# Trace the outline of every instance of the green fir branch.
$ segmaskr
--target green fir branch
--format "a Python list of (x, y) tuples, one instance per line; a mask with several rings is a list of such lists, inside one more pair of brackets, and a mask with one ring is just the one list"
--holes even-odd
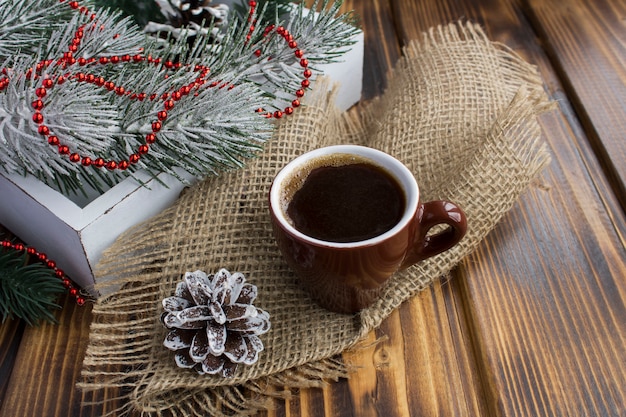
[(66, 291), (60, 279), (54, 275), (54, 271), (39, 263), (29, 263), (28, 255), (11, 250), (0, 250), (0, 312), (3, 322), (9, 319), (23, 319), (28, 325), (35, 325), (43, 321), (57, 323), (51, 310), (60, 308), (56, 301), (61, 294)]

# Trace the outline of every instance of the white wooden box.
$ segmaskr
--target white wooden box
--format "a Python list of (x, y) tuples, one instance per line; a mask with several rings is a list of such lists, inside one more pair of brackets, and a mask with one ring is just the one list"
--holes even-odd
[[(26, 243), (47, 254), (78, 285), (95, 296), (93, 270), (104, 250), (114, 242), (119, 235), (129, 228), (159, 213), (174, 202), (185, 185), (173, 177), (163, 174), (159, 177), (161, 182), (152, 179), (146, 174), (137, 174), (147, 182), (147, 186), (142, 186), (132, 178), (127, 178), (101, 195), (95, 192), (88, 198), (69, 198), (30, 176), (0, 174), (0, 223)], [(364, 37), (361, 31), (355, 38), (356, 42), (348, 53), (341, 57), (341, 62), (318, 67), (325, 75), (338, 84), (337, 104), (339, 108), (346, 109), (359, 101), (361, 96)], [(189, 174), (184, 174), (189, 181), (195, 181)]]

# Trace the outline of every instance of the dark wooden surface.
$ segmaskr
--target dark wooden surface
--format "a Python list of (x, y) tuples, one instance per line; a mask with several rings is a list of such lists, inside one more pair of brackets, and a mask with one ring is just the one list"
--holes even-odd
[[(541, 177), (473, 254), (444, 282), (438, 283), (401, 307), (368, 337), (371, 342), (382, 337), (384, 341), (345, 358), (361, 367), (352, 378), (327, 385), (324, 389), (303, 390), (300, 395), (263, 416), (359, 417), (378, 416), (626, 416), (626, 137), (626, 1), (616, 0), (346, 0), (344, 10), (356, 9), (366, 35), (364, 100), (383, 92), (387, 74), (401, 54), (401, 46), (432, 26), (466, 19), (482, 24), (490, 38), (510, 46), (540, 70), (550, 96), (558, 102), (558, 110), (540, 117), (545, 137), (554, 158)], [(27, 416), (100, 416), (108, 411), (101, 406), (81, 406), (82, 394), (73, 385), (79, 378), (82, 357), (87, 344), (91, 319), (90, 307), (78, 307), (68, 300), (58, 314), (59, 324), (31, 328), (13, 320), (0, 324), (0, 417)], [(90, 394), (86, 401), (99, 401), (109, 393)]]

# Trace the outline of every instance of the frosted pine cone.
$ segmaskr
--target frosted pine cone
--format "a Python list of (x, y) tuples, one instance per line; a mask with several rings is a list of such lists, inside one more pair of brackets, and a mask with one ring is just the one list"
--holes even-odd
[(219, 43), (224, 36), (220, 31), (220, 27), (224, 26), (228, 23), (229, 7), (225, 4), (221, 4), (213, 5), (211, 0), (156, 0), (159, 7), (166, 20), (165, 24), (150, 22), (145, 26), (144, 32), (165, 37), (169, 34), (176, 40), (182, 35), (186, 36), (187, 40), (190, 45), (195, 41), (196, 36), (209, 37), (211, 43)]
[(270, 331), (269, 313), (252, 305), (257, 295), (257, 287), (246, 282), (242, 273), (232, 273), (222, 268), (217, 274), (208, 276), (203, 271), (187, 272), (183, 281), (178, 284), (174, 296), (163, 299), (162, 303), (164, 310), (162, 321), (165, 327), (170, 329), (164, 341), (164, 346), (176, 352), (175, 359), (178, 366), (184, 368), (193, 368), (201, 374), (219, 374), (225, 377), (231, 377), (240, 363), (248, 365), (255, 363), (264, 347), (259, 336)]

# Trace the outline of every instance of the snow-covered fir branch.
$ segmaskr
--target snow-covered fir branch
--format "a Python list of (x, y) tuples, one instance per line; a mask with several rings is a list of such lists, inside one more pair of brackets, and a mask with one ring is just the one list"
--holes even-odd
[[(218, 28), (220, 37), (197, 36), (194, 43), (187, 42), (185, 34), (198, 29), (182, 27), (176, 39), (166, 42), (146, 34), (129, 18), (116, 11), (98, 8), (90, 1), (73, 2), (54, 0), (0, 0), (0, 166), (0, 170), (9, 173), (29, 174), (68, 193), (81, 189), (84, 184), (103, 189), (141, 168), (155, 175), (164, 172), (174, 174), (179, 167), (199, 177), (242, 166), (245, 159), (254, 155), (271, 136), (274, 121), (259, 114), (256, 109), (283, 109), (301, 86), (303, 68), (294, 55), (294, 48), (282, 37), (258, 25), (251, 31), (247, 21), (228, 19), (228, 24), (217, 27), (216, 22), (206, 22), (206, 34), (215, 34)], [(286, 20), (274, 20), (273, 26), (285, 26), (311, 63), (330, 62), (349, 46), (356, 30), (349, 15), (338, 15), (340, 4), (322, 1), (320, 13), (310, 13), (297, 5)], [(138, 155), (126, 170), (99, 168), (84, 162), (85, 156), (91, 162), (99, 158), (107, 161), (128, 162), (131, 155)], [(172, 93), (183, 91), (185, 86), (194, 86), (185, 94), (179, 94), (156, 132), (154, 125)], [(149, 143), (149, 152), (137, 152), (154, 130), (157, 140)], [(43, 97), (38, 94), (45, 80), (50, 80)], [(81, 161), (69, 159), (70, 154), (80, 155)], [(262, 10), (256, 10), (253, 19), (260, 19)], [(42, 124), (52, 133), (41, 133)], [(39, 99), (41, 109), (34, 106)]]

